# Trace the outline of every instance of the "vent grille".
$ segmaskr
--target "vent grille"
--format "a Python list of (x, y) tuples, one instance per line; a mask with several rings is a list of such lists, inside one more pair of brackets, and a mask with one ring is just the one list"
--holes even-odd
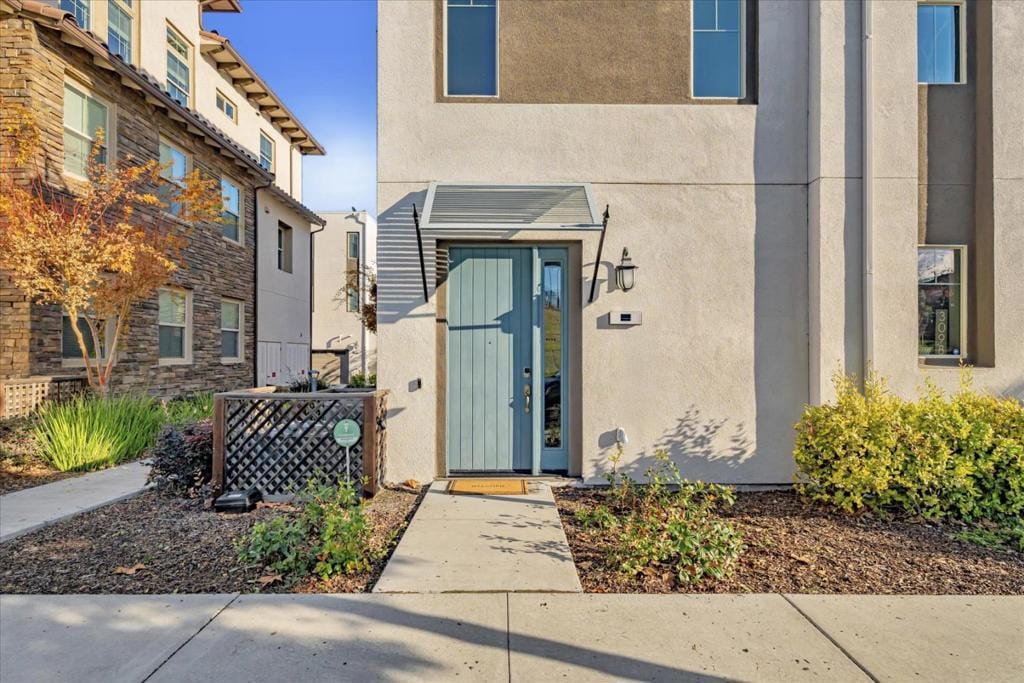
[(538, 224), (564, 226), (591, 226), (596, 222), (585, 185), (476, 185), (436, 184), (431, 202), (427, 207), (427, 223), (434, 225), (517, 225), (528, 226)]

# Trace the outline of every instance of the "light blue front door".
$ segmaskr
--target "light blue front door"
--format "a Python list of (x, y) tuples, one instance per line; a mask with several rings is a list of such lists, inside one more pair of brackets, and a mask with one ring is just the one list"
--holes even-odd
[(447, 369), (447, 460), (449, 472), (538, 472), (542, 470), (565, 470), (568, 462), (564, 434), (565, 359), (564, 326), (565, 250), (530, 247), (452, 247), (449, 251)]

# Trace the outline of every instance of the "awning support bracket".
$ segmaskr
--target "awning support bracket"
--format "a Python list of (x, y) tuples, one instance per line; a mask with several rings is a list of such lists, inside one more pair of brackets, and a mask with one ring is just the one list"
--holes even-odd
[(425, 303), (429, 301), (428, 287), (425, 266), (425, 262), (422, 237), (420, 226), (419, 215), (415, 204), (413, 204), (412, 210), (412, 214), (415, 227), (418, 249), (424, 300)]
[(602, 225), (594, 268), (593, 276), (592, 278), (588, 303), (593, 303), (595, 299), (598, 275), (604, 246), (606, 231), (610, 215), (609, 210), (610, 205), (606, 205), (606, 208), (603, 214), (602, 221)]

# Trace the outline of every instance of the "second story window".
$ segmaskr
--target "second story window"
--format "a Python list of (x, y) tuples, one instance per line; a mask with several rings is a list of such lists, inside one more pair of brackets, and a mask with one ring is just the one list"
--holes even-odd
[(190, 103), (191, 83), (191, 73), (190, 68), (191, 60), (190, 47), (183, 37), (168, 25), (167, 30), (167, 89), (172, 98), (180, 104), (187, 107)]
[(926, 84), (952, 84), (961, 82), (961, 38), (962, 14), (960, 5), (949, 3), (921, 3), (917, 7), (918, 33), (918, 82)]
[(176, 146), (161, 139), (160, 144), (160, 175), (164, 182), (160, 189), (159, 195), (166, 205), (166, 210), (173, 215), (180, 216), (182, 207), (181, 203), (176, 200), (177, 194), (183, 186), (185, 177), (189, 169), (189, 158), (187, 154)]
[(85, 29), (90, 29), (90, 12), (88, 0), (60, 0), (60, 9), (71, 13), (74, 17), (79, 26)]
[(279, 221), (277, 239), (277, 269), (288, 273), (293, 273), (292, 263), (293, 233), (293, 228)]
[(454, 96), (496, 96), (498, 92), (497, 53), (498, 42), (497, 25), (498, 21), (497, 0), (447, 0), (445, 11), (445, 73), (446, 94)]
[[(63, 114), (64, 142), (64, 170), (82, 177), (86, 176), (91, 152), (99, 131), (107, 140), (108, 120), (108, 106), (74, 86), (65, 83), (64, 90), (64, 110)], [(98, 161), (105, 164), (107, 156), (108, 140), (100, 147)]]
[(238, 187), (230, 181), (222, 178), (221, 183), (223, 200), (222, 219), (222, 226), (223, 236), (227, 239), (237, 243), (241, 243), (240, 210), (240, 192)]
[(346, 310), (350, 312), (357, 312), (359, 309), (359, 291), (357, 285), (359, 281), (360, 275), (359, 269), (360, 265), (360, 236), (359, 232), (347, 232), (347, 277)]
[(234, 122), (237, 122), (237, 110), (233, 101), (218, 90), (216, 94), (216, 105), (218, 109)]
[(133, 25), (132, 0), (108, 0), (108, 46), (111, 52), (119, 56), (127, 63), (132, 63), (132, 45)]
[(260, 165), (265, 170), (273, 172), (274, 168), (274, 156), (275, 148), (273, 140), (265, 133), (261, 130), (260, 135), (260, 144), (259, 148), (260, 158)]
[(693, 0), (692, 9), (692, 84), (693, 96), (697, 98), (717, 98), (740, 99), (744, 97), (744, 41), (743, 0)]

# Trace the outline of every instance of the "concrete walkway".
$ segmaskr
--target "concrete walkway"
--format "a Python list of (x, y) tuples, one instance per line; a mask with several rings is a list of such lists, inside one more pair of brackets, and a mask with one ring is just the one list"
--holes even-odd
[(400, 681), (604, 681), (608, 680), (687, 681), (1018, 681), (1024, 668), (1024, 598), (955, 596), (608, 595), (491, 593), (487, 594), (380, 595), (0, 596), (0, 679), (6, 683), (29, 681), (244, 681), (263, 680)]
[(138, 494), (146, 487), (146, 480), (150, 467), (139, 462), (133, 462), (124, 465), (10, 493), (0, 496), (0, 543), (74, 515)]
[(514, 592), (581, 592), (581, 586), (549, 485), (542, 482), (531, 482), (529, 495), (505, 496), (447, 495), (447, 482), (439, 481), (432, 484), (374, 589), (378, 593)]

